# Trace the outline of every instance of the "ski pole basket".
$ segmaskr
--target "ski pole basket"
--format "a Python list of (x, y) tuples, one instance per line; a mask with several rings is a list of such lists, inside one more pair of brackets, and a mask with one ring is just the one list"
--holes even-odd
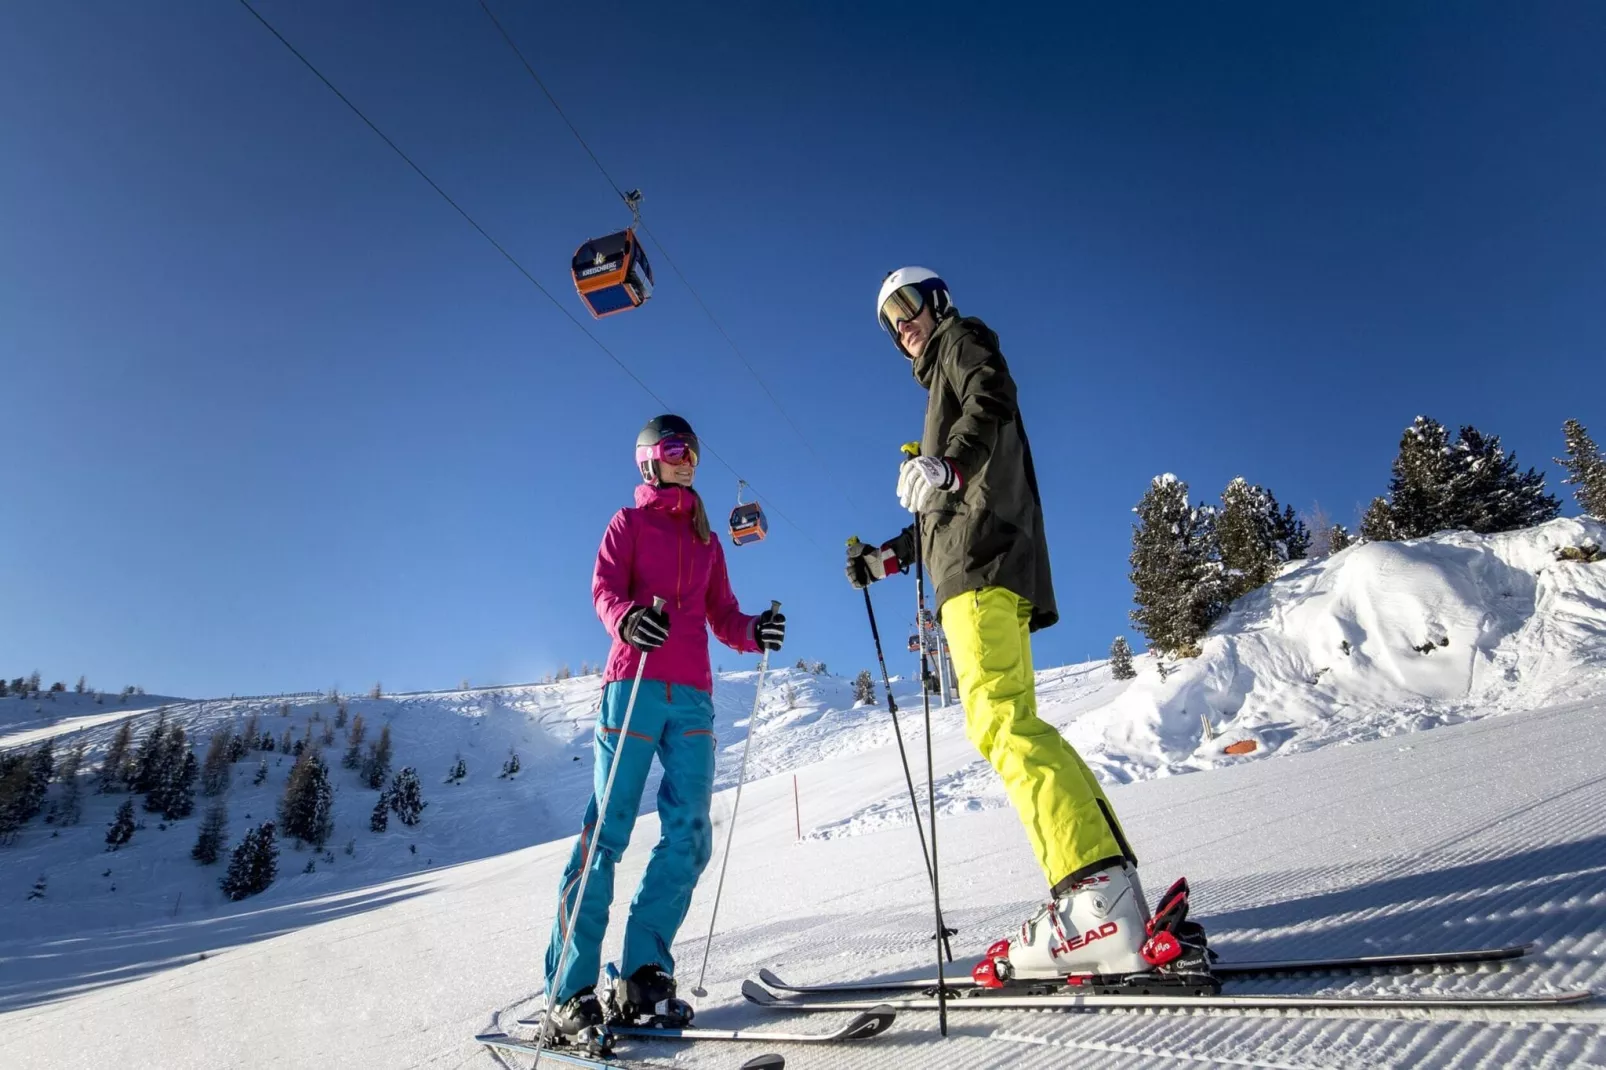
[(747, 487), (744, 481), (739, 481), (738, 492), (738, 503), (732, 511), (729, 520), (729, 533), (734, 546), (740, 546), (764, 540), (767, 536), (769, 528), (767, 520), (758, 501), (742, 502), (742, 490)]

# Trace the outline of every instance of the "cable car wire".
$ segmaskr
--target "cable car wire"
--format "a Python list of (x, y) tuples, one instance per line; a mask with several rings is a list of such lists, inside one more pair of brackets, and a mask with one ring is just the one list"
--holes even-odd
[[(240, 4), (397, 155), (493, 247), (532, 285), (633, 381), (668, 412), (673, 408), (543, 285), (502, 245), (301, 52), (246, 0), (239, 0)], [(806, 531), (748, 481), (744, 480), (757, 496), (819, 551), (825, 553), (824, 548)], [(743, 476), (704, 439), (705, 451), (741, 481)]]
[[(743, 366), (769, 399), (816, 462), (824, 469), (829, 467), (807, 436), (741, 349), (678, 265), (663, 242), (640, 217), (638, 212), (636, 217), (641, 230), (653, 241), (663, 261), (669, 265)], [(608, 183), (621, 198), (629, 201), (628, 195), (615, 180), (506, 29), (485, 1), (478, 0), (479, 6)], [(856, 503), (838, 483), (840, 491), (850, 507), (856, 507)]]

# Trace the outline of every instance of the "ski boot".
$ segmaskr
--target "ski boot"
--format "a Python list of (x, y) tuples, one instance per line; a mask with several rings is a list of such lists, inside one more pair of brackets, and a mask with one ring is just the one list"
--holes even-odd
[(973, 971), (973, 978), (980, 986), (994, 988), (1023, 986), (1036, 991), (1063, 991), (1066, 987), (1084, 992), (1171, 993), (1182, 991), (1202, 994), (1219, 992), (1219, 984), (1208, 970), (1209, 953), (1201, 926), (1186, 920), (1188, 895), (1186, 880), (1180, 880), (1165, 894), (1160, 911), (1151, 919), (1134, 868), (1120, 863), (1071, 884), (1027, 921), (1015, 938), (995, 943)]
[(579, 1050), (595, 1056), (605, 1056), (611, 1053), (612, 1038), (607, 1030), (604, 1009), (592, 986), (587, 986), (548, 1012), (549, 1031), (555, 1045)]
[(607, 968), (609, 988), (607, 1013), (609, 1021), (655, 1028), (683, 1028), (691, 1023), (695, 1011), (688, 1003), (676, 997), (677, 986), (674, 978), (657, 965), (645, 965), (626, 978), (620, 978), (616, 967), (610, 964)]

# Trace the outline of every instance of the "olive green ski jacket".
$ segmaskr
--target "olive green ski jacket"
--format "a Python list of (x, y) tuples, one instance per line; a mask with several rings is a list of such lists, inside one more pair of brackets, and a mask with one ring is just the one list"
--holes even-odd
[[(935, 587), (938, 607), (956, 595), (993, 586), (1002, 587), (1032, 603), (1031, 631), (1047, 627), (1058, 621), (1039, 493), (1030, 448), (1019, 411), (1016, 388), (999, 348), (997, 335), (977, 317), (945, 316), (919, 360), (913, 361), (913, 374), (929, 391), (921, 454), (947, 458), (963, 479), (959, 493), (944, 495), (936, 508), (921, 513), (923, 564)], [(903, 566), (914, 563), (913, 524), (888, 544)]]

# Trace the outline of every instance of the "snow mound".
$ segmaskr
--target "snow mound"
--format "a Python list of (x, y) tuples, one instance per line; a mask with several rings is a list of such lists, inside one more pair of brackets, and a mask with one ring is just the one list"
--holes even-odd
[[(1533, 528), (1487, 536), (1452, 531), (1421, 540), (1361, 544), (1324, 559), (1292, 564), (1277, 580), (1239, 600), (1204, 640), (1200, 657), (1171, 664), (1164, 680), (1153, 658), (1138, 659), (1140, 677), (1116, 701), (1068, 726), (1065, 733), (1104, 778), (1119, 781), (1188, 771), (1261, 756), (1386, 736), (1600, 693), (1606, 684), (1606, 564), (1557, 560), (1561, 548), (1606, 544), (1606, 526), (1587, 519), (1558, 519)], [(1249, 758), (1224, 753), (1227, 745), (1254, 742)]]

